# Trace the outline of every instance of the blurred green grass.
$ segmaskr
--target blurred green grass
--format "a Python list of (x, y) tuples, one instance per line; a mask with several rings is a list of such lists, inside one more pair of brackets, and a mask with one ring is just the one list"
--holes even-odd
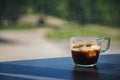
[(117, 42), (118, 43), (119, 42), (120, 44), (120, 35), (119, 31), (120, 29), (118, 28), (111, 27), (99, 25), (90, 25), (92, 24), (84, 25), (77, 25), (73, 24), (71, 25), (60, 29), (58, 28), (53, 28), (49, 29), (49, 31), (46, 36), (51, 39), (58, 40), (64, 39), (68, 39), (73, 36), (92, 36), (101, 37), (106, 36), (110, 37), (113, 42)]
[(2, 26), (0, 26), (0, 30), (22, 30), (35, 29), (39, 27), (39, 26), (28, 24), (19, 24), (21, 25), (17, 24), (12, 25)]

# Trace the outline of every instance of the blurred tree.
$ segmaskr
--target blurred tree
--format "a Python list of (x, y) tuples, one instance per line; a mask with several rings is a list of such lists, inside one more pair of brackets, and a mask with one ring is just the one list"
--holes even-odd
[(0, 0), (0, 24), (15, 24), (18, 18), (25, 14), (37, 14), (50, 15), (60, 17), (66, 19), (75, 21), (82, 24), (90, 23), (94, 23), (108, 25), (115, 25), (120, 26), (120, 9), (119, 5), (120, 1), (118, 0), (58, 0), (60, 1), (56, 0)]
[(17, 19), (25, 12), (26, 1), (22, 0), (0, 0), (0, 14), (1, 18), (0, 16), (1, 22), (1, 24), (5, 24), (6, 25), (11, 24), (15, 24)]
[(0, 0), (0, 26), (2, 23), (2, 7), (1, 4), (2, 6), (2, 1)]
[(69, 14), (69, 18), (76, 21), (80, 23), (96, 23), (108, 25), (120, 25), (119, 21), (120, 17), (119, 15), (120, 13), (120, 9), (119, 5), (120, 1), (116, 0), (75, 0), (77, 1), (72, 0), (68, 0)]

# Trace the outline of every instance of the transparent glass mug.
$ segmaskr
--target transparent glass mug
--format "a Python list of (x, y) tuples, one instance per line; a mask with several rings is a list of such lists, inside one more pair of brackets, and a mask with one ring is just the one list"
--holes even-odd
[[(99, 54), (102, 53), (107, 52), (109, 50), (110, 42), (110, 38), (106, 37), (72, 37), (71, 40), (71, 52), (73, 60), (76, 66), (88, 67), (92, 67), (92, 66), (96, 65), (96, 64), (98, 60)], [(104, 44), (104, 49), (103, 47)]]

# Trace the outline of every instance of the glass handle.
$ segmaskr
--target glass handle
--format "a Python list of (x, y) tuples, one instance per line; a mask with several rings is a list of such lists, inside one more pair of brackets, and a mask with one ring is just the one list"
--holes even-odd
[(101, 52), (102, 53), (104, 53), (108, 51), (110, 46), (110, 38), (106, 37), (101, 37), (100, 40)]

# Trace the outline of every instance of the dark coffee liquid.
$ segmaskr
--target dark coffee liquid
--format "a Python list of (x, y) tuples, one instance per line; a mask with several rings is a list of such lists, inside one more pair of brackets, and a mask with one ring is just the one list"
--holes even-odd
[[(74, 63), (77, 64), (84, 65), (88, 65), (95, 64), (97, 62), (100, 51), (100, 49), (91, 49), (87, 50), (71, 50)], [(74, 47), (72, 48), (76, 48), (78, 47)], [(82, 47), (82, 46), (81, 45), (81, 47)]]

